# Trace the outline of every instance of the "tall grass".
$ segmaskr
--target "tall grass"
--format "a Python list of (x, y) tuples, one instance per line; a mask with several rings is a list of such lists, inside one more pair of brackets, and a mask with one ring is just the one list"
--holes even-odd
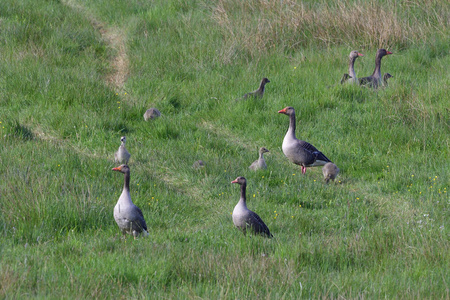
[[(449, 241), (449, 198), (450, 114), (447, 88), (449, 81), (448, 3), (444, 1), (414, 2), (395, 1), (281, 2), (253, 1), (120, 1), (50, 1), (8, 0), (0, 3), (0, 257), (0, 298), (10, 298), (154, 298), (448, 298)], [(123, 177), (111, 171), (121, 135), (126, 135), (131, 158), (131, 198), (142, 210), (150, 231), (149, 239), (122, 239), (111, 213), (123, 187)], [(276, 112), (288, 105), (295, 106), (298, 120), (297, 136), (314, 144), (339, 166), (341, 172), (335, 184), (324, 185), (320, 169), (311, 169), (303, 177), (298, 167), (288, 162), (280, 149), (289, 119)], [(357, 62), (357, 75), (371, 74), (376, 48), (383, 46), (395, 53), (383, 59), (382, 71), (393, 75), (388, 88), (376, 90), (336, 85), (347, 67), (348, 52), (361, 46), (366, 56)], [(275, 239), (244, 236), (233, 227), (230, 215), (239, 198), (239, 189), (229, 183), (239, 175), (248, 178), (248, 206), (265, 220)], [(123, 86), (107, 81), (116, 71), (115, 60), (122, 53), (105, 33), (122, 33), (129, 67)], [(245, 93), (254, 90), (262, 77), (270, 78), (263, 100), (234, 101)], [(265, 156), (269, 169), (251, 173), (248, 168), (262, 145), (271, 151)], [(146, 108), (157, 107), (163, 116), (148, 123), (142, 119)], [(192, 168), (192, 163), (201, 158), (206, 166), (199, 170)]]
[(330, 47), (336, 45), (347, 45), (353, 48), (363, 49), (368, 48), (404, 48), (408, 46), (429, 42), (439, 36), (443, 37), (448, 34), (450, 14), (449, 6), (442, 1), (415, 2), (411, 1), (321, 1), (317, 2), (277, 1), (262, 1), (258, 0), (242, 2), (231, 0), (221, 0), (211, 6), (213, 20), (217, 25), (225, 40), (224, 47), (221, 54), (223, 62), (229, 62), (236, 51), (248, 55), (253, 59), (261, 54), (274, 49), (291, 52), (310, 46)]

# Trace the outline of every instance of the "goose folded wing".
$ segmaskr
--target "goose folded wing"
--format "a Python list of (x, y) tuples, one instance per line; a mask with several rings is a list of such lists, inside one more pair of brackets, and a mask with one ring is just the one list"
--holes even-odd
[(136, 206), (135, 205), (136, 211), (135, 219), (134, 221), (138, 223), (141, 228), (147, 231), (147, 226), (142, 212), (140, 208)]
[(311, 144), (307, 142), (302, 140), (298, 140), (298, 142), (301, 148), (305, 149), (311, 152), (311, 153), (316, 152), (321, 152), (318, 149)]
[(323, 153), (319, 151), (316, 151), (312, 154), (314, 154), (316, 159), (315, 160), (317, 161), (330, 162), (332, 161), (328, 159)]
[(252, 225), (256, 233), (263, 233), (271, 237), (272, 237), (272, 234), (271, 234), (269, 229), (262, 219), (258, 216), (255, 212), (251, 211)]
[(305, 141), (300, 141), (301, 146), (306, 150), (307, 150), (313, 154), (315, 158), (315, 160), (318, 160), (326, 162), (331, 162), (326, 156), (315, 147), (311, 144)]

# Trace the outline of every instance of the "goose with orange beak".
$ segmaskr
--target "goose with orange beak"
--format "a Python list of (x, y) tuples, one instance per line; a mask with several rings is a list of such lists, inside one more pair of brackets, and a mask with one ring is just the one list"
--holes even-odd
[(290, 119), (288, 130), (284, 138), (282, 145), (282, 150), (286, 157), (293, 163), (301, 166), (302, 174), (306, 174), (306, 168), (309, 167), (322, 166), (331, 161), (321, 152), (315, 147), (311, 144), (305, 141), (297, 139), (295, 134), (296, 126), (295, 109), (289, 106), (277, 112), (290, 116), (289, 117)]

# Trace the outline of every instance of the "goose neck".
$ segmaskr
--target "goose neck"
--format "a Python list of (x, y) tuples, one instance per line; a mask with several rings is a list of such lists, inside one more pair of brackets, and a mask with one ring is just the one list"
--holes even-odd
[(289, 121), (290, 119), (287, 135), (291, 135), (291, 136), (295, 137), (296, 123), (296, 121), (295, 112), (292, 112), (289, 116)]
[(125, 173), (124, 174), (124, 190), (129, 191), (130, 189), (129, 190), (130, 178), (130, 174), (131, 173), (127, 172)]
[(350, 76), (353, 77), (350, 79), (355, 79), (356, 77), (356, 75), (354, 69), (354, 65), (356, 58), (353, 58), (353, 57), (349, 59), (349, 67), (348, 71)]
[(265, 87), (265, 82), (263, 81), (261, 81), (259, 88), (259, 89), (261, 92), (264, 91)]
[(381, 56), (377, 56), (375, 62), (375, 68), (373, 73), (372, 76), (377, 78), (381, 78), (381, 61), (382, 57)]
[(244, 206), (246, 203), (246, 183), (245, 183), (241, 185), (241, 191), (240, 200), (238, 201), (243, 202)]

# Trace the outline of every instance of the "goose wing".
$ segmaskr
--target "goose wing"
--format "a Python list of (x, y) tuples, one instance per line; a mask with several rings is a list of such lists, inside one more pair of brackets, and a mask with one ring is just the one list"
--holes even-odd
[(327, 162), (331, 162), (324, 154), (311, 144), (305, 141), (299, 140), (299, 143), (300, 147), (301, 147), (308, 152), (314, 157), (314, 161), (318, 160), (320, 161)]
[(273, 236), (270, 232), (269, 228), (267, 226), (263, 221), (255, 212), (251, 211), (250, 212), (250, 225), (253, 229), (255, 232), (255, 233), (267, 235), (269, 237), (273, 237)]
[(146, 230), (147, 232), (147, 226), (142, 212), (140, 208), (136, 206), (135, 206), (133, 210), (133, 214), (130, 219), (130, 221), (131, 221), (138, 226), (138, 231), (142, 231), (142, 229)]

